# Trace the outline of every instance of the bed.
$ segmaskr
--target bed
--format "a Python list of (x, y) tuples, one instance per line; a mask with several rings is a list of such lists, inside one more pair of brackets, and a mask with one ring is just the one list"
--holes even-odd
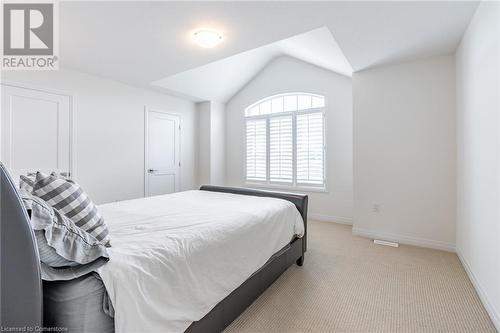
[[(156, 197), (100, 206), (102, 213), (110, 223), (111, 234), (120, 235), (111, 249), (111, 260), (94, 273), (73, 280), (42, 283), (37, 248), (28, 218), (11, 179), (2, 167), (1, 172), (1, 197), (2, 317), (2, 327), (70, 327), (77, 331), (116, 332), (139, 330), (127, 319), (146, 309), (142, 323), (158, 321), (141, 331), (158, 331), (158, 327), (164, 327), (163, 331), (220, 332), (242, 312), (293, 263), (302, 266), (306, 249), (307, 221), (307, 196), (302, 195), (213, 186), (202, 186), (199, 191), (183, 192), (165, 197)], [(137, 277), (130, 278), (131, 284), (141, 285), (139, 292), (145, 294), (143, 298), (137, 296), (137, 291), (131, 290), (128, 295), (122, 291), (127, 290), (126, 279), (116, 280), (113, 275), (133, 274), (130, 253), (147, 251), (129, 244), (132, 237), (140, 239), (140, 234), (147, 235), (150, 266), (155, 269), (140, 277), (142, 286)], [(303, 225), (277, 223), (276, 214), (272, 214), (272, 207), (292, 205)], [(166, 239), (171, 246), (189, 240), (169, 257), (163, 271), (158, 270), (154, 260), (165, 260), (168, 253), (156, 245), (163, 244)], [(170, 230), (156, 229), (161, 220), (169, 218)], [(161, 288), (147, 288), (153, 284), (161, 282), (167, 276), (170, 283)], [(177, 316), (174, 306), (178, 307), (187, 318)], [(136, 300), (137, 306), (127, 306), (131, 297)], [(197, 238), (197, 233), (210, 236), (207, 240)], [(84, 313), (82, 304), (92, 309)], [(180, 225), (174, 225), (177, 220), (185, 221)], [(224, 280), (219, 287), (214, 281)], [(204, 286), (208, 288), (196, 290), (196, 286)], [(163, 206), (170, 207), (167, 215)], [(256, 220), (251, 224), (244, 219)], [(245, 230), (246, 236), (242, 237), (241, 230)], [(235, 272), (227, 272), (228, 266)], [(232, 229), (227, 226), (239, 226)]]

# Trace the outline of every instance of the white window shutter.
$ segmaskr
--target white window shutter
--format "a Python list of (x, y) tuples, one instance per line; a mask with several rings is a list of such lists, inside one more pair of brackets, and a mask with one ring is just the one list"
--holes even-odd
[(312, 113), (298, 114), (296, 119), (297, 127), (297, 184), (310, 185), (324, 185), (324, 153), (323, 112), (314, 112)]
[(246, 120), (246, 144), (247, 148), (246, 157), (246, 176), (248, 180), (266, 181), (267, 175), (266, 159), (267, 151), (266, 128), (266, 119), (258, 119), (254, 120)]
[(270, 174), (269, 177), (271, 182), (281, 182), (292, 183), (293, 179), (293, 132), (292, 128), (293, 124), (292, 117), (290, 114), (289, 116), (283, 116), (271, 117), (269, 120), (269, 170)]

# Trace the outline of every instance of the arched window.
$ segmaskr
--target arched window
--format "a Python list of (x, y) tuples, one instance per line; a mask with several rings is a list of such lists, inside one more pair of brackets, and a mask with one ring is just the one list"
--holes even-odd
[(245, 109), (246, 129), (246, 182), (252, 183), (284, 185), (302, 187), (325, 187), (325, 179), (324, 115), (325, 107), (325, 98), (319, 95), (303, 93), (287, 93), (268, 97), (253, 104)]

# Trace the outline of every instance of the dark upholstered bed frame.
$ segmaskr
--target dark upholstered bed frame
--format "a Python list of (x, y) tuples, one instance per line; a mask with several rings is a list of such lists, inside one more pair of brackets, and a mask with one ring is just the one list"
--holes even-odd
[(303, 265), (306, 248), (307, 226), (307, 218), (308, 196), (296, 194), (272, 192), (242, 188), (236, 188), (212, 186), (202, 186), (200, 190), (230, 193), (255, 196), (279, 198), (290, 201), (296, 206), (304, 221), (305, 232), (303, 238), (296, 238), (288, 245), (279, 251), (262, 267), (256, 272), (239, 287), (218, 304), (204, 317), (200, 320), (192, 324), (186, 331), (190, 333), (216, 332), (220, 332), (226, 327), (235, 319), (290, 266), (295, 263), (300, 266)]
[[(40, 263), (38, 251), (35, 241), (34, 233), (31, 227), (27, 213), (22, 203), (13, 181), (2, 164), (0, 163), (0, 197), (1, 278), (0, 307), (1, 311), (0, 324), (2, 328), (16, 327), (21, 328), (26, 327), (35, 329), (43, 326), (43, 294)], [(236, 318), (293, 263), (303, 264), (306, 247), (306, 232), (303, 237), (295, 239), (272, 257), (268, 262), (228, 296), (214, 307), (205, 317), (188, 327), (187, 332), (220, 332)], [(252, 190), (251, 189), (208, 186), (202, 186), (199, 190), (231, 193), (255, 196), (281, 198), (294, 203), (303, 218), (307, 233), (307, 213), (308, 197), (303, 195)]]

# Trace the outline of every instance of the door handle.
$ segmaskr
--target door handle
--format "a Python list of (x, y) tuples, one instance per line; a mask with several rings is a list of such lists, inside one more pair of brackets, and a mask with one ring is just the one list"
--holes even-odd
[(153, 169), (148, 169), (149, 174), (150, 173), (153, 173), (159, 170)]

